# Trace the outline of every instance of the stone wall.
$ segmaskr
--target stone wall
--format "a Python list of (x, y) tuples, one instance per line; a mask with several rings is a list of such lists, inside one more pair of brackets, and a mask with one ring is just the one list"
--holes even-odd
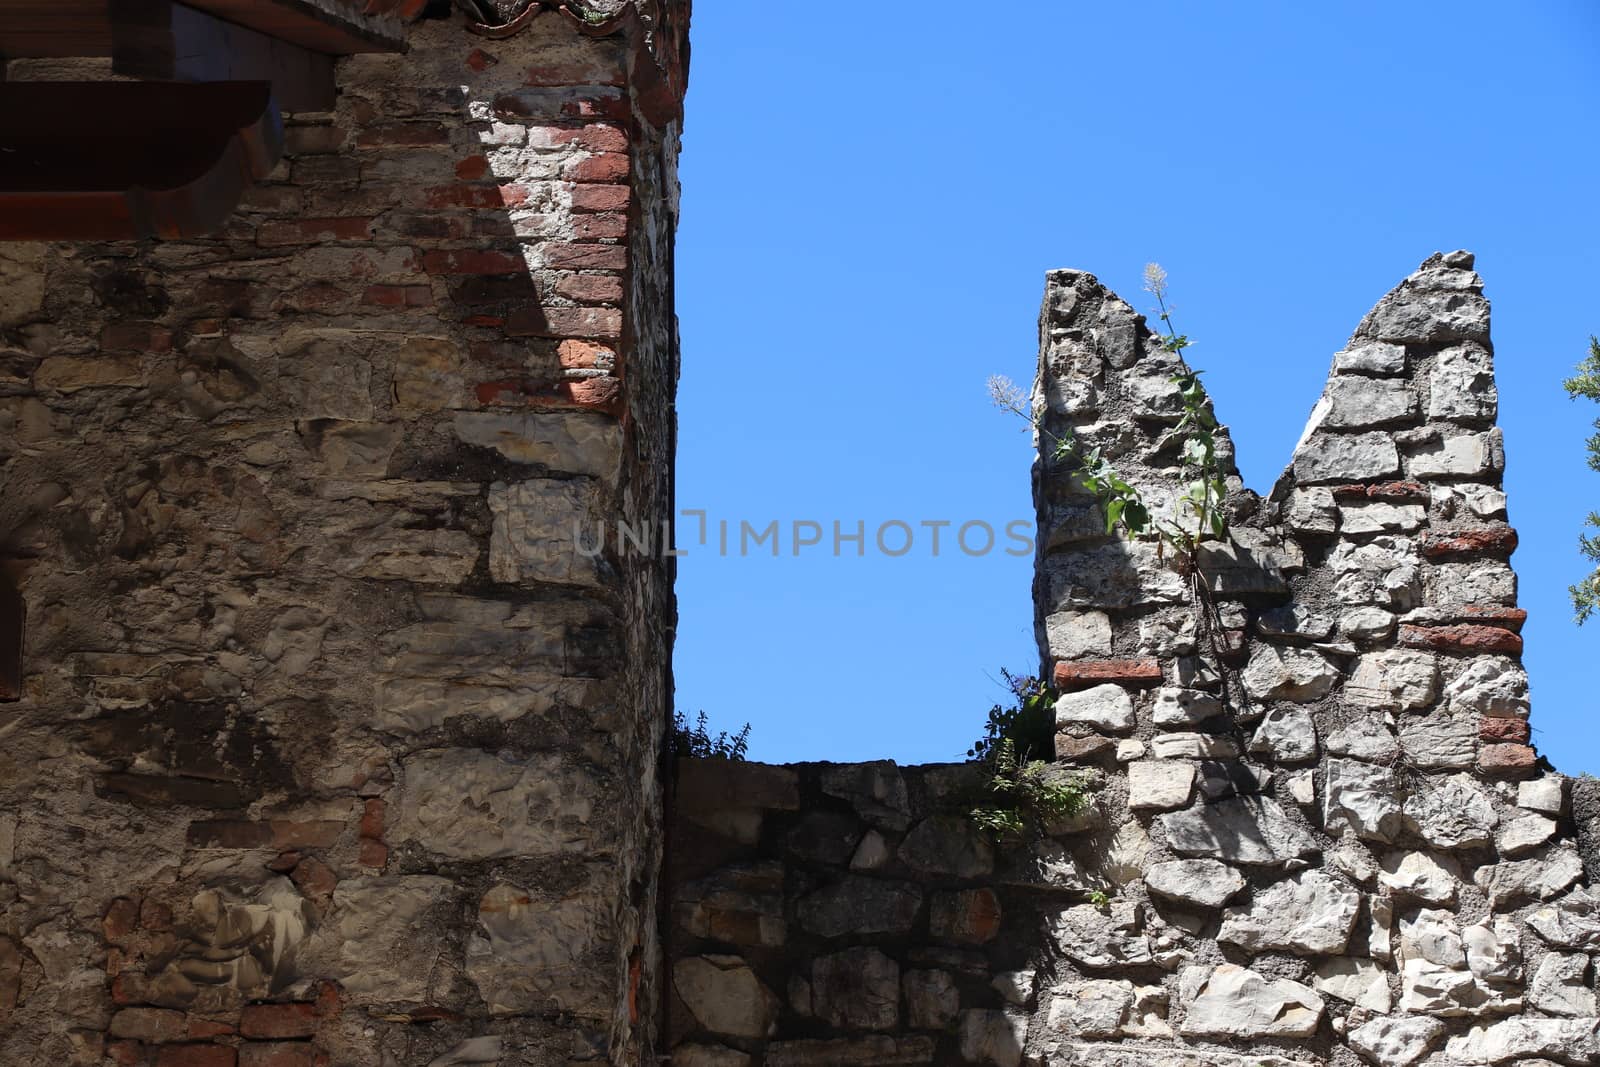
[[(576, 552), (575, 523), (655, 524), (670, 516), (677, 347), (671, 283), (678, 125), (657, 59), (681, 54), (687, 2), (602, 27), (553, 10), (504, 40), (470, 35), (457, 20), (420, 22), (407, 55), (342, 60), (336, 112), (287, 116), (287, 158), (216, 238), (185, 243), (0, 247), (0, 555), (28, 613), (21, 701), (0, 705), (0, 1063), (143, 1067), (635, 1063), (651, 1058), (659, 960), (655, 903), (661, 832), (657, 765), (671, 688), (672, 568), (659, 555)], [(16, 62), (7, 77), (47, 76), (60, 65)]]
[(1341, 352), (1288, 470), (1266, 500), (1240, 485), (1223, 431), (1231, 538), (1202, 548), (1196, 573), (1184, 575), (1151, 543), (1112, 538), (1049, 441), (1068, 429), (1103, 452), (1161, 513), (1180, 490), (1176, 364), (1133, 309), (1081, 271), (1048, 275), (1034, 402), (1047, 432), (1034, 477), (1040, 527), (1035, 596), (1042, 661), (1059, 691), (1055, 768), (1095, 790), (1091, 813), (1028, 844), (985, 842), (959, 819), (962, 768), (689, 766), (680, 771), (671, 872), (674, 1062), (700, 1065), (946, 1062), (1255, 1067), (1312, 1064), (1592, 1064), (1600, 1061), (1595, 955), (1600, 954), (1600, 894), (1586, 885), (1580, 833), (1593, 864), (1597, 798), (1590, 782), (1575, 790), (1533, 750), (1506, 506), (1488, 308), (1469, 253), (1435, 255), (1376, 305)]

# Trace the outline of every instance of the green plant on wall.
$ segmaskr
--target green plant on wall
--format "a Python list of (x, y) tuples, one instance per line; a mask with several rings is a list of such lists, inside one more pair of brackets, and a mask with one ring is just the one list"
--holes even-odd
[[(1579, 534), (1580, 550), (1586, 559), (1598, 566), (1586, 578), (1569, 588), (1575, 612), (1576, 622), (1582, 626), (1600, 607), (1600, 534)], [(1590, 336), (1588, 356), (1577, 366), (1577, 374), (1563, 382), (1563, 386), (1571, 398), (1585, 398), (1600, 403), (1600, 338)], [(1589, 468), (1600, 472), (1600, 420), (1595, 421), (1596, 432), (1586, 443)], [(1586, 526), (1600, 528), (1600, 512), (1591, 512), (1586, 519)]]
[(669, 738), (671, 750), (674, 756), (708, 759), (725, 759), (741, 761), (746, 758), (751, 727), (748, 722), (735, 735), (722, 730), (716, 735), (710, 734), (706, 712), (700, 711), (693, 727), (681, 712), (675, 712)]
[(1046, 761), (1029, 758), (1036, 753), (1053, 753), (1055, 691), (1036, 677), (1000, 671), (1013, 700), (1008, 704), (995, 704), (989, 712), (984, 734), (968, 751), (969, 759), (984, 764), (983, 782), (967, 813), (976, 826), (998, 840), (1021, 839), (1050, 825), (1080, 814), (1089, 801), (1081, 777), (1055, 775)]
[(1078, 776), (1053, 777), (1049, 763), (1025, 759), (1012, 739), (1003, 737), (995, 743), (986, 761), (988, 771), (983, 795), (968, 813), (975, 825), (998, 840), (1017, 840), (1043, 831), (1046, 827), (1081, 814), (1088, 803), (1088, 794)]
[(1023, 754), (1047, 752), (1053, 749), (1055, 728), (1054, 709), (1055, 692), (1036, 676), (1016, 675), (1002, 668), (1001, 675), (1013, 700), (1008, 704), (995, 704), (989, 711), (984, 734), (969, 749), (967, 755), (970, 760), (985, 760), (992, 755), (997, 744), (1003, 739), (1010, 739)]
[(1120, 529), (1132, 538), (1154, 537), (1179, 571), (1193, 574), (1199, 544), (1208, 539), (1226, 539), (1228, 528), (1225, 507), (1226, 487), (1217, 455), (1218, 423), (1199, 371), (1188, 367), (1181, 353), (1193, 344), (1187, 336), (1176, 333), (1167, 299), (1167, 275), (1157, 263), (1145, 266), (1145, 289), (1158, 300), (1156, 313), (1162, 325), (1161, 347), (1178, 358), (1180, 370), (1169, 379), (1181, 402), (1181, 416), (1171, 432), (1177, 439), (1185, 486), (1170, 517), (1153, 516), (1140, 490), (1126, 480), (1097, 447), (1083, 448), (1069, 429), (1059, 435), (1043, 426), (1038, 415), (1014, 383), (1000, 375), (989, 378), (990, 396), (996, 405), (1025, 419), (1053, 443), (1053, 459), (1067, 465), (1077, 485), (1100, 505), (1108, 535)]

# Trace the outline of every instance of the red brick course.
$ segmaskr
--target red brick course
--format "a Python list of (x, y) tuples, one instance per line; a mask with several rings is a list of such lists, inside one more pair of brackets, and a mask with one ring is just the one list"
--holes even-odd
[(1155, 659), (1123, 659), (1119, 660), (1093, 660), (1058, 662), (1054, 668), (1053, 679), (1056, 688), (1065, 691), (1082, 689), (1109, 682), (1135, 687), (1148, 687), (1158, 685), (1165, 679), (1160, 662)]
[(1449, 533), (1425, 533), (1421, 539), (1420, 544), (1422, 554), (1429, 559), (1435, 559), (1466, 555), (1485, 555), (1508, 556), (1517, 548), (1518, 540), (1516, 531), (1508, 527), (1495, 527)]
[(1533, 748), (1519, 744), (1486, 744), (1481, 747), (1479, 753), (1479, 765), (1484, 772), (1495, 776), (1510, 777), (1524, 775), (1536, 768), (1537, 756)]
[(1362, 484), (1349, 484), (1331, 487), (1336, 500), (1355, 500), (1360, 499), (1400, 503), (1428, 503), (1429, 492), (1426, 486), (1417, 482), (1391, 481), (1368, 485)]
[(1486, 742), (1525, 744), (1530, 740), (1531, 730), (1527, 720), (1512, 718), (1499, 718), (1485, 717), (1480, 719), (1479, 737)]
[(1406, 624), (1400, 627), (1399, 644), (1403, 647), (1472, 653), (1491, 652), (1520, 655), (1523, 648), (1523, 639), (1513, 631), (1494, 626), (1459, 624), (1431, 627)]
[(312, 1036), (316, 1031), (318, 1016), (316, 1004), (304, 1002), (248, 1005), (242, 1009), (239, 1030), (242, 1035), (249, 1038), (300, 1038)]

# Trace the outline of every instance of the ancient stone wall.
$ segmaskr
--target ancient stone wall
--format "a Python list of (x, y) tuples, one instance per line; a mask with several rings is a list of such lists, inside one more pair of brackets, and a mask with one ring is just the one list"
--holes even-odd
[(1202, 548), (1196, 573), (1184, 574), (1153, 543), (1113, 538), (1052, 442), (1072, 429), (1168, 515), (1181, 485), (1176, 362), (1133, 309), (1081, 271), (1048, 275), (1034, 400), (1044, 431), (1034, 483), (1040, 526), (1035, 598), (1042, 660), (1059, 690), (1055, 769), (1094, 789), (1092, 811), (1030, 843), (987, 843), (959, 818), (962, 767), (688, 765), (680, 772), (670, 895), (674, 998), (669, 1016), (679, 1064), (957, 1063), (1281, 1067), (1286, 1064), (1591, 1064), (1599, 1061), (1600, 894), (1584, 882), (1600, 806), (1591, 782), (1575, 790), (1531, 748), (1511, 530), (1507, 524), (1487, 305), (1469, 253), (1436, 255), (1376, 305), (1341, 352), (1287, 472), (1265, 500), (1240, 485), (1223, 432), (1231, 538)]
[[(671, 282), (678, 127), (655, 55), (679, 51), (688, 4), (654, 5), (648, 42), (637, 19), (609, 28), (551, 11), (504, 40), (472, 36), (455, 20), (418, 23), (407, 54), (342, 60), (336, 112), (287, 116), (287, 158), (215, 240), (0, 249), (0, 556), (27, 609), (22, 693), (0, 713), (0, 1063), (139, 1067), (639, 1063), (651, 1056), (659, 963), (655, 911), (661, 832), (657, 765), (671, 688), (672, 569), (658, 554), (578, 551), (574, 531), (623, 520), (639, 531), (670, 517), (677, 348)], [(49, 76), (19, 60), (7, 77)]]

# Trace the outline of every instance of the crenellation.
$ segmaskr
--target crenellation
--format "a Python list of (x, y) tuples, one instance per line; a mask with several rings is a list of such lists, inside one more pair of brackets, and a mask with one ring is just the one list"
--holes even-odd
[[(1078, 774), (1093, 793), (1087, 816), (1046, 829), (1042, 840), (995, 842), (995, 872), (1021, 865), (1053, 875), (1023, 884), (989, 874), (988, 864), (907, 866), (906, 845), (960, 852), (960, 820), (926, 818), (920, 779), (943, 768), (901, 768), (916, 830), (877, 825), (867, 846), (861, 814), (832, 813), (837, 856), (780, 857), (768, 812), (759, 833), (737, 838), (738, 854), (783, 864), (785, 896), (849, 862), (852, 874), (800, 905), (838, 917), (747, 948), (743, 935), (676, 926), (671, 953), (739, 950), (774, 991), (801, 983), (812, 1006), (841, 975), (794, 975), (813, 954), (865, 937), (884, 1005), (898, 963), (909, 1014), (820, 1018), (834, 1036), (819, 1038), (809, 1007), (781, 1007), (762, 1039), (740, 1038), (689, 1011), (676, 1034), (696, 1047), (757, 1058), (805, 1033), (845, 1062), (1161, 1064), (1370, 1062), (1378, 1067), (1590, 1060), (1599, 1026), (1583, 856), (1593, 854), (1594, 799), (1548, 770), (1531, 745), (1513, 557), (1518, 535), (1507, 523), (1487, 310), (1470, 254), (1435, 256), (1381, 301), (1334, 360), (1327, 389), (1271, 498), (1260, 500), (1240, 485), (1228, 449), (1219, 448), (1232, 525), (1224, 542), (1200, 542), (1192, 580), (1149, 542), (1111, 534), (1055, 449), (1069, 431), (1106, 453), (1149, 502), (1175, 496), (1173, 360), (1134, 312), (1081, 271), (1048, 274), (1034, 402), (1038, 417), (1036, 622), (1042, 662), (1055, 686), (1056, 774)], [(923, 1047), (850, 1037), (860, 1027), (896, 1035), (929, 1032)], [(905, 902), (892, 925), (873, 918), (868, 904), (890, 893)], [(856, 769), (796, 767), (807, 799), (809, 777), (853, 778)], [(929, 942), (941, 943), (942, 978), (923, 977)]]

